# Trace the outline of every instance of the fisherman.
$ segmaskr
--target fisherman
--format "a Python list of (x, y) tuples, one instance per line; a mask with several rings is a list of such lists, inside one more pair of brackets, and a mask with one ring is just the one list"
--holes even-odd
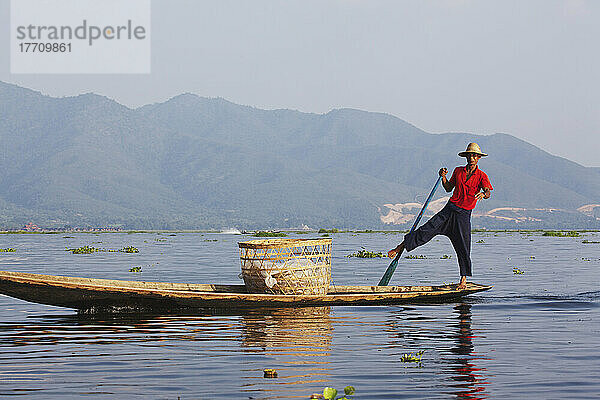
[(388, 257), (393, 258), (404, 250), (410, 251), (428, 242), (437, 235), (444, 235), (449, 238), (456, 252), (461, 276), (458, 289), (466, 288), (466, 276), (472, 276), (472, 265), (470, 256), (471, 240), (471, 212), (478, 200), (490, 198), (493, 189), (488, 177), (477, 165), (480, 158), (488, 155), (483, 153), (477, 143), (469, 143), (465, 151), (457, 154), (461, 157), (466, 157), (467, 166), (460, 166), (455, 168), (449, 181), (446, 177), (447, 169), (442, 167), (439, 171), (443, 186), (446, 192), (454, 191), (445, 207), (419, 228), (404, 236), (404, 241), (388, 252)]

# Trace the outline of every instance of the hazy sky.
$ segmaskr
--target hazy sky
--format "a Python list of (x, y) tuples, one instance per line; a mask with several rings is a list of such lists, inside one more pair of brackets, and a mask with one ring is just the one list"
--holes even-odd
[(268, 109), (287, 108), (323, 114), (333, 108), (348, 107), (393, 114), (429, 132), (510, 133), (550, 152), (588, 166), (600, 166), (600, 1), (588, 0), (491, 1), (473, 0), (408, 1), (348, 0), (270, 0), (210, 1), (153, 0), (152, 5), (152, 73), (148, 75), (11, 75), (9, 65), (9, 0), (0, 0), (0, 80), (35, 89), (56, 97), (94, 91), (132, 107), (162, 101), (185, 91), (208, 97), (223, 97), (234, 102)]

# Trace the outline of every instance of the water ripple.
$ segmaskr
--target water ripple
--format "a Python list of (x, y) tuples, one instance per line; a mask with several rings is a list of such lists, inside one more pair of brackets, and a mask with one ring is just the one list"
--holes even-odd
[[(90, 397), (149, 398), (205, 398), (304, 399), (328, 386), (340, 389), (349, 384), (357, 388), (357, 398), (458, 399), (517, 398), (588, 398), (600, 392), (598, 337), (600, 333), (599, 316), (600, 246), (590, 247), (569, 239), (532, 236), (522, 243), (517, 235), (485, 234), (485, 246), (474, 247), (475, 281), (494, 284), (493, 290), (470, 297), (463, 302), (432, 305), (375, 307), (329, 307), (232, 311), (207, 310), (173, 315), (78, 315), (71, 311), (27, 303), (0, 295), (0, 395), (41, 399)], [(67, 240), (56, 235), (15, 235), (5, 238), (5, 246), (16, 248), (19, 254), (3, 261), (7, 270), (65, 275), (153, 281), (238, 283), (239, 264), (236, 242), (251, 239), (243, 235), (179, 233), (175, 236), (151, 234), (78, 234)], [(355, 260), (344, 257), (362, 246), (378, 252), (389, 248), (397, 238), (382, 234), (334, 235), (334, 279), (339, 283), (376, 284), (387, 265), (379, 260)], [(437, 283), (456, 280), (456, 260), (441, 257), (452, 252), (449, 242), (441, 237), (422, 249), (425, 260), (402, 259), (395, 276), (396, 283)], [(100, 240), (105, 248), (139, 247), (139, 255), (110, 253), (76, 257), (63, 248), (89, 244)], [(421, 364), (401, 362), (403, 355), (424, 350)], [(279, 375), (275, 380), (262, 377), (264, 368), (275, 368)], [(143, 266), (141, 275), (127, 272), (133, 264)], [(565, 266), (577, 267), (577, 273), (565, 274)], [(516, 266), (526, 274), (516, 275), (511, 270)]]

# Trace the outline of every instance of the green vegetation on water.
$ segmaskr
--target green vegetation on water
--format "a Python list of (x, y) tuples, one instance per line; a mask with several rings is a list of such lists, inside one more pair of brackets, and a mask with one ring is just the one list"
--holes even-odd
[(277, 378), (278, 376), (277, 370), (268, 368), (263, 370), (263, 374), (264, 378)]
[(587, 244), (600, 244), (600, 241), (593, 241), (587, 240), (583, 240), (582, 243)]
[(444, 254), (445, 255), (441, 255), (443, 256), (439, 258), (443, 259), (450, 259), (453, 257), (450, 255)]
[(407, 259), (424, 259), (428, 258), (424, 255), (408, 255), (404, 257)]
[(0, 252), (16, 252), (16, 249), (12, 248), (2, 248), (4, 249), (0, 249)]
[(564, 237), (579, 237), (580, 233), (577, 231), (546, 231), (541, 235), (543, 236)]
[(517, 275), (521, 275), (525, 273), (524, 271), (519, 269), (520, 268), (514, 267), (513, 269), (513, 273)]
[(260, 231), (256, 231), (253, 236), (256, 237), (285, 237), (289, 236), (285, 233), (283, 232), (274, 232)]
[(383, 253), (381, 252), (376, 252), (368, 251), (363, 247), (358, 252), (347, 255), (346, 257), (367, 258), (381, 258), (385, 257)]
[(102, 250), (88, 245), (77, 248), (74, 248), (66, 249), (66, 251), (71, 251), (73, 255), (74, 254), (91, 254), (95, 252), (102, 251)]
[[(350, 399), (346, 396), (352, 396), (355, 392), (355, 388), (352, 386), (346, 386), (344, 389), (344, 396), (342, 397), (336, 397), (338, 393), (336, 389), (329, 387), (324, 388), (323, 393), (321, 398), (328, 400), (348, 400)], [(313, 398), (320, 398), (318, 397), (310, 397)]]
[(424, 355), (425, 350), (421, 350), (417, 352), (413, 354), (414, 353), (406, 353), (402, 355), (400, 361), (406, 363), (418, 363), (420, 367), (421, 366), (422, 358), (423, 353)]
[(116, 250), (114, 249), (108, 249), (98, 248), (91, 246), (86, 245), (78, 248), (68, 248), (64, 251), (70, 251), (74, 254), (91, 254), (97, 252), (114, 252), (135, 253), (139, 253), (139, 249), (132, 246), (122, 247), (124, 248)]
[(318, 233), (340, 233), (342, 232), (338, 229), (336, 228), (330, 229), (326, 229), (322, 228), (320, 229), (319, 229)]
[(131, 268), (130, 267), (129, 272), (142, 272), (142, 267), (138, 266), (136, 266)]

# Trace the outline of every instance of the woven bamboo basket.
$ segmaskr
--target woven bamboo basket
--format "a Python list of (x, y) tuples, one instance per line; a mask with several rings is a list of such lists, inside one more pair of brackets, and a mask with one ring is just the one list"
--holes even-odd
[(331, 279), (331, 254), (332, 238), (325, 239), (270, 239), (239, 242), (242, 276), (248, 292), (253, 293), (259, 293), (293, 295), (326, 295)]

